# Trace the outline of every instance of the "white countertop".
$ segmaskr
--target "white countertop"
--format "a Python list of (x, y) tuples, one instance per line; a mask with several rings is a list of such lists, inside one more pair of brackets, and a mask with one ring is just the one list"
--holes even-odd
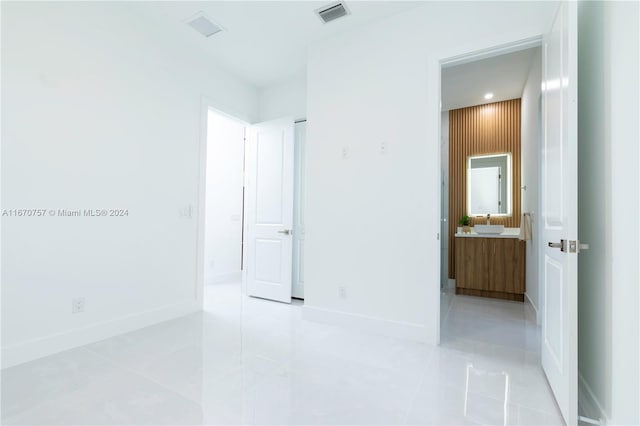
[(473, 227), (471, 233), (456, 233), (454, 237), (473, 238), (518, 238), (520, 232), (520, 228), (505, 228), (502, 234), (479, 234), (475, 232)]

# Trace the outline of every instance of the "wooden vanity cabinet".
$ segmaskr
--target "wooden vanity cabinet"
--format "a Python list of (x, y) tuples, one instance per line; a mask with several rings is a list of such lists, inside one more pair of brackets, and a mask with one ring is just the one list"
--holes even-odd
[(464, 294), (520, 301), (524, 301), (525, 283), (525, 242), (514, 238), (456, 237), (456, 294)]
[[(490, 265), (489, 258), (486, 254), (487, 239), (483, 238), (458, 238), (456, 241), (456, 287), (458, 287), (458, 283), (464, 284), (464, 288), (480, 290), (484, 290), (489, 288), (489, 275)], [(464, 268), (459, 266), (464, 264)]]

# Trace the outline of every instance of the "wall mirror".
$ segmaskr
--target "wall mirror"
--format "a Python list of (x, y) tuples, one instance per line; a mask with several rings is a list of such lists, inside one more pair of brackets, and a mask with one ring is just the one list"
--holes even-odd
[(467, 211), (470, 216), (502, 215), (507, 216), (511, 215), (511, 153), (506, 153), (468, 157), (467, 170)]

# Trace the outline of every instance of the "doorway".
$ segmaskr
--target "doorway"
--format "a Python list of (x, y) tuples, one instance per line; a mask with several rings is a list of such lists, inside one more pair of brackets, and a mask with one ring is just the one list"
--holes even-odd
[[(577, 234), (577, 125), (577, 3), (564, 2), (559, 5), (550, 30), (544, 34), (544, 43), (538, 42), (543, 48), (538, 85), (532, 85), (534, 95), (539, 89), (538, 96), (529, 96), (530, 111), (537, 111), (538, 98), (542, 106), (540, 117), (542, 124), (537, 131), (540, 135), (541, 144), (537, 146), (540, 194), (537, 212), (523, 212), (520, 222), (519, 236), (530, 234), (539, 255), (538, 272), (538, 307), (541, 319), (541, 330), (538, 334), (538, 356), (534, 357), (542, 367), (546, 384), (552, 391), (555, 402), (567, 424), (576, 424), (578, 415), (577, 332), (578, 291), (577, 272), (577, 255), (582, 247)], [(477, 228), (471, 234), (467, 228), (458, 232), (450, 225), (454, 248), (450, 250), (450, 257), (455, 263), (455, 269), (449, 268), (449, 274), (454, 273), (456, 281), (456, 294), (461, 287), (467, 296), (497, 296), (496, 291), (500, 293), (514, 293), (514, 289), (505, 290), (495, 285), (514, 282), (514, 270), (521, 279), (524, 269), (514, 268), (517, 249), (507, 249), (509, 236), (502, 236), (507, 231), (505, 224), (489, 225), (490, 215), (486, 215), (487, 224), (481, 224), (478, 218), (464, 218), (465, 224)], [(467, 54), (448, 61), (444, 57), (438, 64), (444, 81), (444, 68), (469, 63), (479, 57), (490, 59), (504, 53), (518, 51), (530, 40), (483, 51), (478, 54)], [(464, 155), (459, 163), (450, 155), (450, 166), (459, 166), (463, 175), (468, 174), (463, 162), (468, 155), (464, 150), (484, 138), (470, 136), (462, 139), (460, 146)], [(466, 187), (460, 187), (449, 191), (451, 208), (454, 195), (469, 213), (461, 213), (471, 216)], [(472, 122), (486, 119), (481, 110), (490, 116), (492, 108), (484, 107), (463, 124), (465, 132), (474, 126)], [(513, 113), (498, 122), (510, 124), (529, 115)], [(468, 329), (471, 334), (486, 329), (478, 323)], [(490, 125), (490, 140), (501, 140)], [(517, 182), (511, 187), (526, 191), (530, 183), (525, 182), (520, 189)], [(454, 132), (455, 125), (450, 122), (450, 137), (464, 132)], [(514, 197), (514, 217), (518, 218), (515, 209), (521, 206)], [(489, 101), (494, 93), (486, 92), (484, 98)], [(442, 323), (443, 331), (450, 320), (446, 317)], [(516, 288), (525, 296), (528, 290), (524, 288)], [(456, 149), (451, 139), (450, 154)], [(506, 334), (497, 328), (494, 334)], [(502, 220), (508, 225), (509, 215)], [(450, 178), (450, 189), (455, 186)], [(482, 127), (478, 133), (487, 132)], [(449, 216), (454, 214), (450, 207)], [(441, 88), (445, 93), (444, 82)]]
[[(501, 354), (535, 360), (541, 357), (541, 333), (537, 312), (541, 309), (543, 300), (538, 283), (538, 261), (539, 239), (537, 221), (540, 204), (539, 196), (540, 110), (542, 55), (539, 40), (508, 52), (501, 51), (478, 59), (443, 64), (441, 71), (441, 214), (441, 271), (440, 342), (443, 347), (463, 351), (481, 351), (495, 355), (495, 371), (488, 367), (483, 373), (496, 378), (503, 370)], [(559, 413), (542, 371), (538, 370), (534, 380), (539, 386), (531, 386), (530, 393), (547, 399), (547, 403), (536, 404), (535, 409), (559, 417)], [(519, 391), (511, 390), (508, 375), (505, 379), (504, 405), (512, 404)], [(487, 225), (494, 234), (480, 234), (479, 228)], [(463, 229), (464, 224), (471, 226), (470, 234)]]
[(245, 135), (246, 129), (245, 123), (208, 108), (207, 117), (205, 207), (204, 232), (204, 285), (221, 284), (235, 284), (240, 285), (243, 267), (244, 202)]
[[(539, 208), (538, 192), (539, 170), (538, 161), (540, 127), (539, 110), (541, 71), (541, 49), (538, 41), (507, 52), (500, 52), (471, 61), (466, 60), (443, 64), (441, 72), (442, 111), (441, 116), (441, 186), (442, 190), (441, 223), (441, 299), (442, 341), (447, 340), (447, 314), (456, 300), (467, 303), (490, 303), (497, 309), (522, 311), (522, 323), (537, 326), (541, 301), (538, 278), (536, 219)], [(525, 333), (510, 340), (521, 349), (537, 350)], [(500, 235), (479, 235), (480, 226), (491, 225), (485, 231), (496, 232)], [(467, 338), (479, 338), (471, 328)], [(454, 295), (472, 296), (465, 299)], [(512, 301), (511, 306), (501, 300)]]
[(211, 107), (209, 102), (203, 100), (203, 115), (198, 223), (198, 274), (196, 294), (202, 300), (205, 286), (213, 284), (237, 285), (241, 294), (290, 304), (293, 298), (304, 299), (304, 149), (306, 120), (281, 119), (251, 125), (244, 121)]

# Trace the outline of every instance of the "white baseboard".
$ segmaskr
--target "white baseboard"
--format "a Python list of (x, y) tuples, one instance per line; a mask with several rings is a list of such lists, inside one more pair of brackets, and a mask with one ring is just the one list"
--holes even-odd
[(579, 382), (579, 402), (583, 411), (586, 416), (595, 420), (600, 420), (602, 426), (608, 425), (609, 420), (605, 410), (580, 372), (578, 372)]
[(529, 297), (529, 296), (526, 292), (525, 295), (525, 308), (527, 316), (527, 317), (538, 325), (541, 325), (541, 320), (538, 309), (537, 308), (533, 303)]
[(130, 315), (123, 317), (44, 337), (14, 344), (2, 348), (2, 369), (6, 368), (64, 351), (112, 337), (183, 316), (200, 311), (202, 307), (200, 302), (195, 301), (184, 302)]
[(427, 342), (426, 330), (424, 326), (419, 324), (388, 320), (350, 313), (313, 307), (313, 306), (304, 305), (302, 309), (303, 315), (303, 319), (318, 322), (334, 325), (345, 326), (359, 329), (367, 332), (422, 342)]
[(240, 282), (242, 279), (242, 271), (235, 272), (213, 275), (207, 280), (206, 284), (215, 284), (235, 282)]

